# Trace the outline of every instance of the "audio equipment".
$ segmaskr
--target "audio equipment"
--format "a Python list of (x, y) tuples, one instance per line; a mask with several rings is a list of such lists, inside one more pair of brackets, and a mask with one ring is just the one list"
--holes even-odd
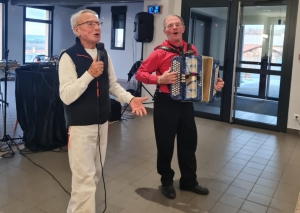
[(96, 46), (97, 50), (97, 60), (100, 61), (104, 61), (104, 56), (105, 58), (104, 51), (104, 43), (98, 42)]
[(149, 43), (153, 40), (154, 26), (154, 15), (146, 12), (140, 12), (135, 15), (134, 30), (134, 37), (137, 42), (144, 42)]

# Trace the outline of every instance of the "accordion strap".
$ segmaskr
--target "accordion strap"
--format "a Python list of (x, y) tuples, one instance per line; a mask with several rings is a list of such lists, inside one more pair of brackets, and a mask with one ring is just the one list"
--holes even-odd
[(193, 51), (191, 51), (191, 45), (189, 42), (187, 45), (187, 52), (181, 52), (177, 50), (173, 47), (169, 47), (161, 45), (156, 47), (155, 50), (157, 49), (161, 49), (166, 51), (175, 53), (179, 55), (184, 56), (194, 55), (196, 53)]
[(158, 46), (154, 49), (160, 49), (170, 52), (176, 53), (180, 55), (181, 55), (181, 53), (175, 49), (171, 47), (172, 48), (165, 46), (164, 46), (160, 45), (162, 46)]

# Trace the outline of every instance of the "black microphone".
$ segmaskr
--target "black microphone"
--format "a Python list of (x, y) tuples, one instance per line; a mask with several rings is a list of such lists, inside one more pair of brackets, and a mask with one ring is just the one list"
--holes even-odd
[[(97, 61), (101, 61), (104, 62), (104, 56), (105, 58), (104, 51), (104, 43), (99, 42), (96, 44), (97, 52)], [(97, 77), (97, 96), (98, 98), (100, 94), (99, 81), (99, 77)]]
[(96, 46), (97, 50), (97, 61), (101, 61), (103, 62), (104, 60), (104, 56), (105, 58), (104, 53), (104, 43), (98, 42)]

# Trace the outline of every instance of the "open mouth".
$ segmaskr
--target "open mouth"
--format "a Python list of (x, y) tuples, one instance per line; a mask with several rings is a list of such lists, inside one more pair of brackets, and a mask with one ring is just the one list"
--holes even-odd
[(96, 36), (97, 36), (101, 35), (98, 33), (93, 34)]
[(172, 33), (175, 35), (176, 35), (179, 33), (177, 32)]

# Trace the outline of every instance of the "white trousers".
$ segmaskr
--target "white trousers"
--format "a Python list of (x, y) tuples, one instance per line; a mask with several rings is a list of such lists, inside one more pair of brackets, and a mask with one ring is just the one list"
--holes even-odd
[[(99, 149), (98, 134), (98, 125), (90, 125), (88, 126), (71, 126), (69, 129), (69, 148), (68, 150), (69, 162), (72, 173), (72, 187), (71, 198), (68, 206), (67, 213), (96, 213), (96, 205), (95, 198), (96, 188), (97, 184), (101, 177), (101, 169)], [(104, 164), (105, 157), (107, 145), (108, 126), (108, 122), (105, 123), (99, 126), (100, 145), (102, 164)]]

